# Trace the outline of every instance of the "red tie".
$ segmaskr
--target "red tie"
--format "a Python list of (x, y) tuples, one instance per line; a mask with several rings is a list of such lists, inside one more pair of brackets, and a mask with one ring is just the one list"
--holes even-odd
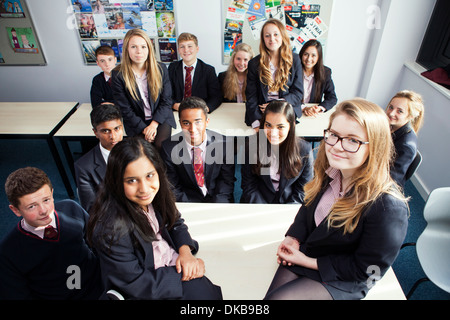
[(194, 147), (193, 150), (193, 156), (194, 172), (197, 182), (197, 184), (201, 187), (203, 187), (204, 183), (204, 171), (203, 167), (202, 154), (201, 156), (202, 151), (200, 148)]
[(46, 227), (44, 233), (44, 239), (54, 239), (56, 238), (58, 234), (57, 231), (53, 226), (50, 225)]
[(186, 72), (185, 83), (184, 98), (190, 97), (191, 95), (192, 85), (191, 72), (193, 69), (192, 65), (191, 67), (185, 67)]

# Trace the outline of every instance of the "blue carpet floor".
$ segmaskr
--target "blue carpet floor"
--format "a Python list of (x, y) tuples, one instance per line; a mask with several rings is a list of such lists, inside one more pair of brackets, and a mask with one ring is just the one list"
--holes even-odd
[[(0, 240), (4, 235), (6, 231), (10, 229), (17, 223), (18, 219), (8, 208), (8, 203), (4, 190), (4, 184), (7, 177), (11, 172), (19, 168), (27, 166), (34, 166), (42, 169), (48, 174), (53, 184), (55, 201), (59, 201), (68, 197), (61, 178), (51, 156), (49, 148), (45, 141), (35, 140), (0, 140), (0, 182), (2, 186), (0, 194)], [(394, 271), (406, 295), (416, 280), (425, 276), (418, 260), (414, 247), (403, 248), (393, 266)], [(423, 208), (425, 203), (417, 191), (409, 181), (405, 188), (405, 193), (411, 197), (410, 206), (411, 215), (409, 223), (408, 231), (405, 242), (415, 242), (420, 234), (426, 226), (426, 222), (423, 218)], [(411, 300), (450, 300), (450, 294), (442, 290), (431, 282), (425, 282), (419, 286), (411, 298)], [(237, 180), (235, 184), (235, 202), (239, 201), (241, 192), (240, 185), (240, 176), (239, 167), (236, 167), (236, 174)], [(81, 145), (77, 142), (69, 142), (72, 152), (81, 152)], [(75, 191), (75, 183), (70, 175), (72, 186)], [(60, 148), (58, 141), (56, 145)]]

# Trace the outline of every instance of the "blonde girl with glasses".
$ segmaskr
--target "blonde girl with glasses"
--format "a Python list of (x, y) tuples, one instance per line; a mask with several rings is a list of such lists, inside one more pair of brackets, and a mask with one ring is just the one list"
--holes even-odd
[[(406, 200), (389, 174), (389, 165), (393, 149), (388, 121), (383, 111), (379, 106), (362, 99), (341, 102), (331, 116), (328, 131), (335, 136), (334, 140), (321, 142), (314, 167), (314, 178), (305, 187), (305, 201), (277, 251), (279, 266), (265, 299), (334, 299), (363, 299), (374, 284), (374, 279), (380, 279), (392, 264), (397, 256), (407, 231), (408, 211)], [(348, 141), (359, 141), (357, 150), (348, 145)]]

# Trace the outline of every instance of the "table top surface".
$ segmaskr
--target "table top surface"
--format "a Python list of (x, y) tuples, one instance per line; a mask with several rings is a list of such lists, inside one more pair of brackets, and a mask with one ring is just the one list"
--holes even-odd
[(77, 102), (0, 102), (0, 134), (24, 135), (27, 134), (49, 134), (64, 118), (77, 104)]

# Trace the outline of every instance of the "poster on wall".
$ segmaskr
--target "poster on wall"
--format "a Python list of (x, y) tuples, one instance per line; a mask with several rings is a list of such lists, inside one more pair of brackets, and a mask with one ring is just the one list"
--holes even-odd
[(0, 17), (3, 18), (24, 18), (25, 14), (20, 0), (0, 0)]
[(150, 37), (154, 45), (154, 49), (157, 54), (157, 59), (161, 61), (169, 59), (166, 48), (160, 48), (159, 46), (165, 46), (168, 41), (159, 41), (160, 38), (167, 39), (171, 39), (176, 37), (176, 27), (173, 0), (70, 0), (79, 36), (84, 60), (86, 64), (96, 64), (92, 57), (92, 48), (95, 52), (96, 46), (106, 44), (111, 45), (116, 53), (119, 62), (121, 59), (122, 45), (123, 39), (127, 32), (132, 29), (137, 28), (144, 30)]
[(11, 45), (15, 53), (39, 53), (39, 49), (37, 47), (33, 32), (31, 28), (20, 28), (8, 27), (6, 28), (8, 36), (10, 40)]
[(261, 30), (264, 24), (267, 20), (272, 18), (280, 20), (283, 23), (291, 41), (292, 49), (294, 53), (299, 53), (304, 43), (311, 39), (317, 39), (323, 43), (326, 42), (326, 34), (328, 27), (325, 20), (329, 21), (331, 13), (332, 1), (318, 0), (304, 1), (296, 0), (222, 0), (223, 7), (225, 12), (224, 17), (225, 25), (223, 31), (223, 62), (227, 64), (234, 48), (237, 43), (244, 42), (250, 44), (255, 52), (259, 51), (259, 46)]

